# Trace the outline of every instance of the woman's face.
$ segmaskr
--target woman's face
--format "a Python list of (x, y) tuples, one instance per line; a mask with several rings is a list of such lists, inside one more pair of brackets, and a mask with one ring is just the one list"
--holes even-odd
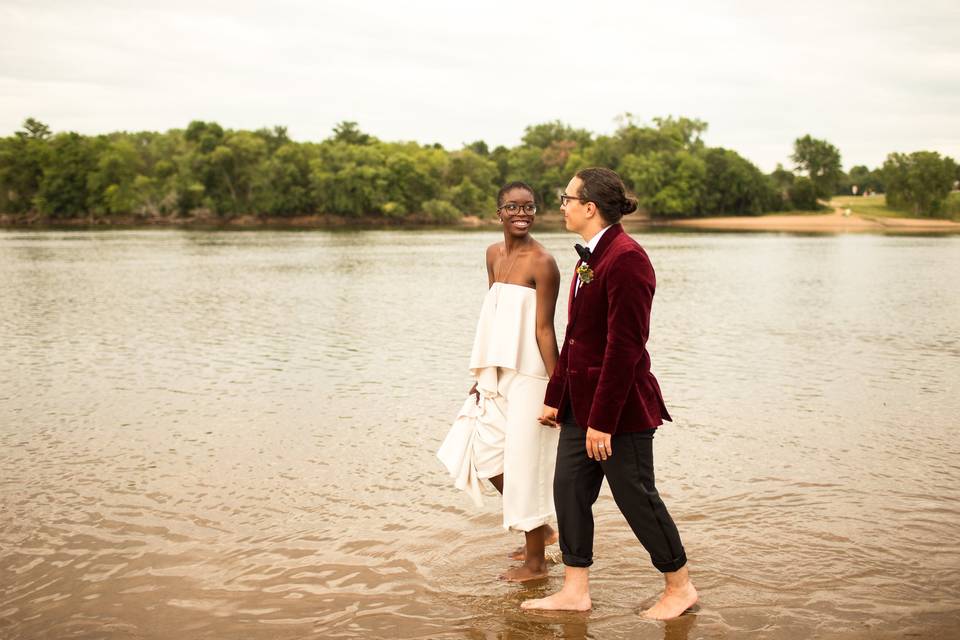
[(510, 190), (503, 196), (498, 213), (505, 231), (515, 236), (522, 236), (528, 233), (535, 220), (535, 210), (529, 212), (529, 208), (535, 206), (533, 194), (522, 188), (515, 188)]

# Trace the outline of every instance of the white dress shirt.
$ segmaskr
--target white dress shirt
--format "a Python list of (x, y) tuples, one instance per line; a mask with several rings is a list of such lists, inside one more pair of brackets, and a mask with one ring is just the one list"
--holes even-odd
[[(592, 254), (595, 250), (601, 238), (604, 234), (612, 225), (608, 225), (602, 229), (595, 235), (591, 239), (585, 247), (590, 250)], [(578, 274), (576, 277), (574, 296), (575, 297), (580, 288), (581, 282)]]

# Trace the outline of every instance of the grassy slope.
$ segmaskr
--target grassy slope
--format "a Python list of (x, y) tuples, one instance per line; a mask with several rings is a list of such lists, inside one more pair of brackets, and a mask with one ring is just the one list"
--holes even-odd
[[(915, 216), (909, 211), (895, 209), (887, 206), (884, 195), (874, 195), (866, 197), (846, 196), (836, 196), (831, 201), (831, 205), (840, 208), (850, 208), (853, 214), (869, 218), (887, 217), (910, 218), (949, 219), (951, 216), (943, 216), (936, 218), (929, 216)], [(952, 219), (956, 220), (960, 219), (960, 193), (956, 192), (950, 194), (947, 203), (947, 211), (952, 212)]]

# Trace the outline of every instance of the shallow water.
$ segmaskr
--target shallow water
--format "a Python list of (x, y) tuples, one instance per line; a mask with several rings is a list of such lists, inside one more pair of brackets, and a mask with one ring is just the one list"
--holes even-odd
[[(559, 587), (563, 567), (553, 566), (548, 580), (527, 587), (495, 581), (520, 537), (501, 531), (495, 497), (480, 511), (451, 486), (434, 454), (469, 385), (465, 366), (486, 281), (482, 251), (499, 236), (486, 232), (196, 232), (166, 231), (0, 231), (0, 638), (654, 638), (943, 637), (960, 633), (960, 392), (960, 238), (669, 233), (638, 234), (659, 273), (649, 350), (675, 423), (660, 430), (656, 443), (658, 485), (681, 531), (702, 601), (698, 611), (671, 623), (642, 622), (636, 614), (656, 595), (660, 580), (605, 489), (595, 509), (598, 534), (593, 586), (595, 609), (588, 614), (520, 613), (518, 603)], [(561, 232), (537, 236), (555, 254), (564, 275), (559, 309), (564, 311), (575, 237)]]

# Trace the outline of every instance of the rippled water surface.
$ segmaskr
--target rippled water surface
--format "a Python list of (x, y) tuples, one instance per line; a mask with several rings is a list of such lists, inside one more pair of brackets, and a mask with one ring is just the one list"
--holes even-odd
[[(485, 285), (484, 247), (499, 236), (485, 232), (5, 232), (0, 240), (0, 638), (658, 638), (947, 637), (960, 635), (960, 238), (638, 233), (659, 274), (649, 349), (675, 423), (660, 430), (656, 444), (658, 483), (679, 526), (702, 599), (700, 610), (668, 624), (642, 621), (637, 614), (659, 590), (660, 580), (605, 489), (595, 508), (598, 525), (592, 613), (521, 614), (518, 603), (560, 586), (561, 565), (543, 582), (523, 587), (495, 580), (520, 537), (501, 531), (495, 497), (480, 511), (450, 484), (434, 455), (469, 384), (465, 366)], [(539, 234), (563, 271), (562, 310), (575, 257), (569, 233)]]

